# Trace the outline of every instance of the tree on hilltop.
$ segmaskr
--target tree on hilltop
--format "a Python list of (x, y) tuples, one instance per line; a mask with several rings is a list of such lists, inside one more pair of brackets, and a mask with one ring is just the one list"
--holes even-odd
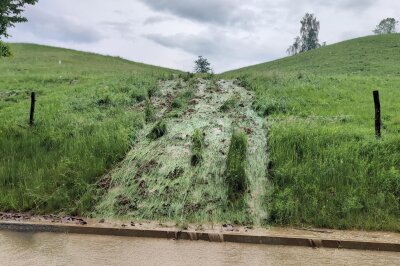
[(10, 36), (7, 31), (8, 28), (13, 27), (18, 23), (26, 22), (27, 20), (22, 14), (25, 5), (32, 5), (36, 4), (38, 0), (0, 0), (0, 53), (0, 57), (10, 56), (11, 54), (9, 47), (5, 43), (1, 41), (2, 36), (6, 38)]
[(384, 19), (377, 25), (375, 30), (373, 32), (378, 35), (385, 34), (389, 34), (396, 33), (396, 26), (398, 25), (399, 21), (398, 21), (394, 18), (388, 18)]
[(199, 56), (197, 60), (195, 62), (194, 72), (197, 73), (210, 73), (208, 72), (212, 71), (211, 66), (210, 68), (211, 65), (207, 59), (201, 56)]
[(318, 39), (320, 27), (320, 23), (317, 19), (313, 14), (306, 13), (300, 22), (301, 24), (300, 32), (300, 36), (296, 37), (294, 42), (287, 50), (288, 54), (293, 55), (322, 47)]

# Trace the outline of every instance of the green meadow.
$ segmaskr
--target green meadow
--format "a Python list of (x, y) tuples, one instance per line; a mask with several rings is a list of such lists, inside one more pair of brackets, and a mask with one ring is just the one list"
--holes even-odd
[[(268, 176), (274, 185), (271, 204), (269, 208), (270, 222), (274, 224), (287, 225), (325, 227), (347, 229), (351, 228), (375, 230), (400, 230), (400, 34), (374, 36), (356, 39), (325, 47), (309, 52), (275, 61), (224, 73), (224, 77), (241, 79), (242, 84), (255, 91), (258, 99), (253, 104), (254, 109), (267, 118), (269, 130), (268, 142), (270, 161)], [(383, 122), (383, 137), (379, 140), (375, 139), (374, 122), (374, 107), (372, 90), (380, 90)]]
[[(144, 115), (131, 107), (134, 103), (146, 99), (148, 92), (155, 88), (159, 79), (172, 78), (174, 71), (157, 67), (131, 62), (117, 58), (97, 55), (69, 50), (28, 44), (12, 44), (14, 57), (0, 59), (0, 196), (0, 211), (62, 212), (72, 214), (82, 214), (91, 209), (96, 199), (96, 190), (94, 185), (105, 172), (124, 157), (135, 137), (135, 132), (143, 126)], [(37, 93), (37, 102), (34, 127), (28, 126), (31, 90)]]

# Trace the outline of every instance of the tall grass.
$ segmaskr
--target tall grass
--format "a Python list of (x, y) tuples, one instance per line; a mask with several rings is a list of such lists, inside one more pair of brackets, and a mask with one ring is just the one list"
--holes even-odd
[[(96, 200), (96, 190), (93, 184), (116, 162), (122, 159), (133, 141), (137, 130), (143, 126), (144, 115), (131, 107), (136, 103), (144, 100), (157, 85), (158, 78), (168, 78), (173, 71), (130, 62), (116, 58), (36, 45), (12, 45), (15, 54), (13, 58), (0, 59), (0, 187), (0, 211), (64, 212), (71, 214), (84, 214), (92, 208)], [(36, 123), (32, 128), (28, 126), (29, 106), (29, 94), (33, 90), (37, 92)]]
[[(400, 34), (387, 36), (375, 36), (358, 39), (322, 48), (314, 51), (272, 62), (242, 69), (224, 74), (227, 78), (238, 78), (239, 83), (254, 91), (257, 96), (252, 108), (267, 118), (269, 126), (268, 143), (270, 156), (269, 179), (273, 182), (274, 188), (268, 208), (270, 213), (269, 222), (275, 224), (325, 227), (347, 229), (352, 228), (374, 230), (400, 230), (400, 117), (398, 113), (400, 109), (400, 81), (398, 68), (400, 60), (399, 46)], [(383, 122), (383, 140), (376, 140), (374, 132), (374, 106), (371, 92), (379, 88), (381, 95)]]
[(201, 163), (202, 159), (203, 161), (204, 140), (204, 136), (202, 130), (198, 129), (196, 129), (193, 134), (192, 139), (193, 145), (192, 143), (191, 152), (191, 164), (192, 166), (196, 166)]
[(225, 178), (228, 188), (228, 196), (231, 201), (237, 201), (243, 197), (243, 194), (247, 188), (247, 176), (246, 172), (247, 154), (247, 136), (243, 131), (235, 128), (232, 135), (228, 153), (225, 174)]

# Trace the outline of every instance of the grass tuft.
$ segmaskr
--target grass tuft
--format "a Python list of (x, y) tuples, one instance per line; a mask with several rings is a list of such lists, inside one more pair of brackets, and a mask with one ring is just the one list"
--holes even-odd
[(191, 164), (192, 166), (196, 166), (200, 164), (203, 159), (204, 140), (204, 136), (202, 130), (198, 129), (196, 129), (193, 134), (192, 139), (193, 145), (192, 143), (191, 154), (192, 152), (191, 159)]
[(161, 121), (157, 123), (150, 132), (147, 137), (152, 140), (156, 140), (164, 136), (167, 132), (167, 127), (165, 122), (163, 121)]
[(220, 108), (220, 111), (225, 112), (227, 112), (233, 109), (238, 106), (240, 99), (235, 95), (233, 96), (224, 102)]
[(146, 100), (145, 113), (145, 121), (148, 123), (154, 122), (156, 118), (155, 116), (155, 112), (154, 107), (149, 99), (147, 102)]
[(247, 135), (243, 131), (235, 128), (231, 138), (231, 142), (229, 148), (226, 166), (225, 174), (225, 178), (228, 188), (228, 196), (232, 201), (236, 201), (242, 197), (247, 188), (246, 164), (247, 156)]

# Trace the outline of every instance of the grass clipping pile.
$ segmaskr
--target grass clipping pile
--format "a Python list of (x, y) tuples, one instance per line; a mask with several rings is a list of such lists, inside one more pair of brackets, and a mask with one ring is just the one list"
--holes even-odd
[(140, 104), (134, 108), (142, 108), (146, 116), (147, 123), (137, 136), (137, 140), (123, 162), (109, 174), (110, 184), (97, 208), (98, 215), (113, 217), (126, 217), (132, 219), (174, 220), (178, 223), (194, 222), (202, 223), (226, 222), (238, 224), (260, 224), (267, 220), (268, 182), (267, 177), (267, 146), (266, 129), (263, 118), (259, 117), (252, 109), (253, 93), (241, 87), (234, 81), (199, 79), (191, 79), (186, 82), (182, 80), (165, 81), (160, 83), (159, 90), (152, 95), (148, 101)]

